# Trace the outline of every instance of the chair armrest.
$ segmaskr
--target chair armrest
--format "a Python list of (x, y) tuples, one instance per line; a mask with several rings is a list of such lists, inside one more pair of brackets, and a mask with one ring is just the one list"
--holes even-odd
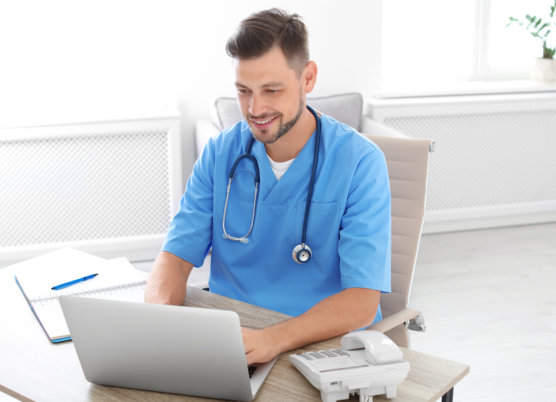
[(386, 317), (380, 321), (369, 326), (367, 329), (371, 330), (375, 330), (383, 333), (388, 331), (400, 325), (407, 323), (411, 320), (419, 316), (421, 314), (418, 311), (409, 309), (404, 309), (387, 317)]
[(389, 137), (402, 138), (410, 138), (410, 137), (393, 128), (387, 126), (381, 123), (380, 123), (368, 116), (362, 115), (361, 120), (361, 133), (366, 134), (376, 135)]
[(217, 135), (220, 131), (210, 120), (206, 119), (201, 119), (196, 122), (195, 127), (195, 137), (197, 157), (201, 154), (206, 144), (210, 138)]

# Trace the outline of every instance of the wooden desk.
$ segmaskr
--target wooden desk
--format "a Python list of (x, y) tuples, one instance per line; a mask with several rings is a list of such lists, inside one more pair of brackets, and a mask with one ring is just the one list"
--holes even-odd
[[(153, 401), (194, 401), (205, 402), (210, 399), (184, 396), (113, 387), (108, 387), (91, 384), (84, 377), (72, 343), (52, 344), (48, 340), (14, 281), (14, 270), (8, 267), (0, 270), (0, 391), (21, 400), (54, 401), (122, 401), (130, 400)], [(398, 396), (390, 401), (436, 401), (453, 388), (469, 371), (469, 366), (402, 348), (406, 360), (410, 362), (411, 367), (408, 377), (398, 388)], [(287, 354), (283, 354), (277, 362), (259, 394), (257, 401), (321, 401), (320, 394), (289, 362)], [(233, 310), (238, 312), (243, 326), (261, 328), (281, 321), (288, 316), (190, 287), (185, 305)], [(340, 347), (339, 337), (306, 347), (302, 350), (314, 350)], [(373, 401), (389, 401), (383, 397), (375, 397)], [(359, 400), (354, 396), (349, 400)]]

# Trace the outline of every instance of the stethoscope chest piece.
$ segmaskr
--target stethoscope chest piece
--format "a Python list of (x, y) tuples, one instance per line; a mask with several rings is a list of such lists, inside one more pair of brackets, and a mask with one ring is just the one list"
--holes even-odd
[(296, 246), (295, 246), (292, 252), (292, 256), (293, 260), (297, 263), (303, 264), (308, 262), (310, 259), (312, 255), (312, 251), (310, 247), (306, 244), (302, 243)]

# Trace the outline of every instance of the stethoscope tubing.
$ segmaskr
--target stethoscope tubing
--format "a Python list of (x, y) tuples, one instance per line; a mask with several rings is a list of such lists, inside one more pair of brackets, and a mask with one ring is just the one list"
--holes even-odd
[[(234, 163), (230, 171), (227, 188), (222, 221), (223, 236), (228, 239), (244, 243), (248, 243), (248, 237), (252, 230), (254, 225), (256, 207), (258, 192), (260, 181), (260, 175), (258, 163), (255, 157), (250, 154), (254, 141), (254, 137), (251, 137), (245, 153), (239, 156)], [(238, 164), (244, 159), (248, 159), (253, 163), (255, 170), (255, 188), (253, 200), (253, 204), (251, 222), (248, 231), (244, 236), (238, 237), (233, 236), (227, 233), (225, 226), (229, 196), (231, 187)]]
[(306, 203), (304, 215), (304, 219), (302, 231), (302, 244), (305, 245), (306, 243), (306, 234), (309, 214), (312, 197), (314, 188), (314, 184), (318, 162), (318, 156), (320, 143), (321, 129), (321, 123), (320, 118), (315, 110), (308, 106), (307, 107), (315, 117), (317, 126), (316, 129), (316, 133), (314, 153), (313, 163), (312, 167), (311, 176), (308, 189), (308, 193)]
[[(258, 163), (255, 157), (251, 153), (255, 138), (251, 136), (245, 152), (236, 159), (230, 170), (223, 215), (222, 225), (223, 229), (223, 237), (232, 240), (239, 241), (243, 243), (249, 242), (247, 238), (253, 229), (255, 216), (258, 191), (260, 180), (260, 173)], [(231, 187), (238, 164), (244, 159), (248, 159), (253, 163), (255, 170), (255, 189), (252, 215), (251, 222), (248, 232), (243, 236), (239, 237), (235, 237), (227, 233), (225, 225), (229, 195)], [(304, 214), (304, 219), (302, 229), (302, 240), (301, 244), (295, 247), (293, 253), (295, 262), (306, 263), (308, 259), (300, 261), (295, 257), (300, 251), (308, 251), (310, 256), (310, 248), (306, 244), (306, 236), (308, 221), (312, 199), (318, 163), (318, 157), (321, 138), (321, 121), (319, 116), (316, 111), (307, 105), (307, 109), (312, 113), (316, 121), (316, 132), (314, 154), (310, 180)]]

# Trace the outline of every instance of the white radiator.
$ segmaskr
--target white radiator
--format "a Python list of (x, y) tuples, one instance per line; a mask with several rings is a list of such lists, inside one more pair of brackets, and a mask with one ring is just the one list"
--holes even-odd
[(177, 208), (183, 190), (179, 128), (179, 113), (175, 111), (134, 114), (96, 121), (5, 129), (0, 130), (0, 267), (63, 246), (73, 247), (105, 257), (125, 256), (132, 260), (152, 259), (159, 251), (169, 223)]
[(372, 100), (367, 106), (367, 115), (412, 137), (434, 139), (437, 149), (431, 156), (424, 233), (556, 221), (556, 93), (543, 94), (526, 94), (463, 96)]

